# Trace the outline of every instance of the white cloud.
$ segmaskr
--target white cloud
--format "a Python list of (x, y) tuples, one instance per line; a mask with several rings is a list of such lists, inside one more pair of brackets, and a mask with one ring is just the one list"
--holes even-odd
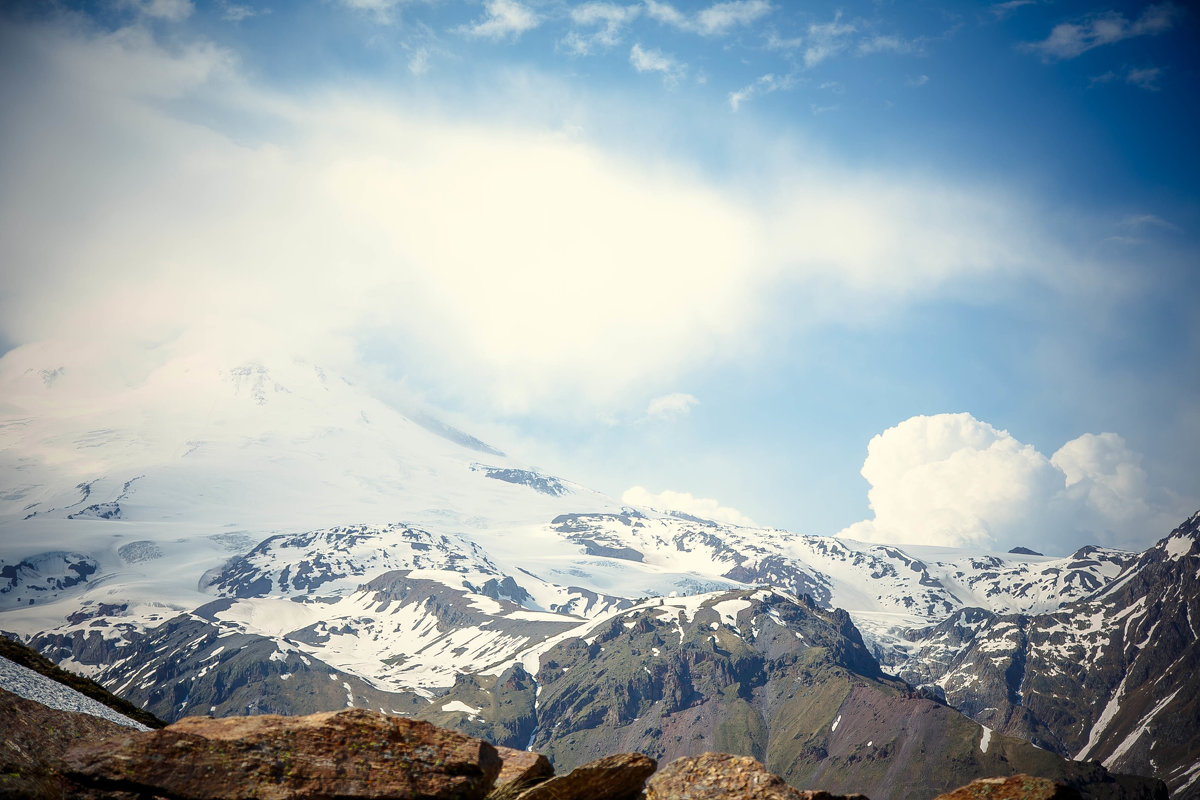
[(754, 527), (755, 522), (734, 508), (720, 505), (718, 501), (714, 499), (695, 497), (689, 493), (668, 490), (655, 494), (640, 486), (635, 486), (623, 492), (621, 500), (625, 504), (650, 508), (662, 511), (677, 511), (704, 519), (736, 525)]
[(194, 6), (191, 0), (121, 0), (120, 7), (131, 8), (146, 17), (172, 22), (181, 22), (190, 17), (194, 10)]
[(902, 54), (907, 54), (922, 51), (922, 42), (907, 39), (894, 35), (874, 35), (860, 40), (856, 47), (856, 52), (860, 55), (868, 55), (887, 52)]
[(1182, 230), (1178, 226), (1153, 214), (1142, 214), (1127, 215), (1119, 223), (1124, 227), (1136, 230), (1141, 230), (1147, 228), (1157, 228), (1174, 232), (1179, 232)]
[(222, 1), (221, 6), (222, 11), (221, 18), (226, 21), (239, 22), (252, 17), (256, 16), (260, 13), (251, 6), (236, 4)]
[(1139, 548), (1166, 532), (1180, 511), (1170, 507), (1166, 496), (1149, 488), (1140, 460), (1115, 433), (1087, 434), (1070, 441), (1049, 458), (1006, 432), (964, 413), (913, 417), (871, 439), (861, 473), (871, 485), (868, 496), (875, 518), (853, 524), (837, 535), (870, 542), (1006, 549), (1019, 545), (1064, 553), (1088, 543)]
[(1162, 72), (1161, 68), (1153, 67), (1148, 68), (1134, 68), (1129, 70), (1126, 76), (1127, 83), (1149, 91), (1160, 91), (1158, 80)]
[(419, 76), (427, 74), (430, 68), (430, 52), (428, 48), (422, 47), (418, 47), (411, 52), (408, 63), (408, 69), (414, 75)]
[(739, 1), (718, 3), (699, 12), (697, 19), (697, 25), (701, 33), (708, 35), (721, 35), (736, 27), (748, 25), (769, 14), (772, 9), (769, 3), (764, 0), (737, 0)]
[(861, 57), (881, 53), (894, 53), (901, 54), (920, 53), (924, 50), (925, 42), (923, 38), (907, 39), (897, 35), (870, 33), (870, 24), (861, 20), (854, 22), (843, 22), (840, 10), (830, 22), (809, 24), (806, 35), (784, 39), (772, 31), (767, 37), (767, 48), (774, 50), (802, 50), (803, 66), (810, 69), (829, 59), (847, 51)]
[(498, 39), (510, 37), (515, 38), (526, 32), (535, 28), (541, 23), (541, 19), (531, 9), (513, 0), (486, 0), (486, 16), (481, 20), (463, 29), (465, 33), (476, 37)]
[[(22, 62), (28, 79), (6, 85), (12, 111), (0, 133), (0, 267), (0, 337), (19, 345), (49, 338), (94, 344), (96, 357), (118, 358), (196, 330), (242, 330), (239, 321), (257, 322), (228, 345), (253, 350), (266, 338), (290, 343), (297, 353), (352, 342), (384, 352), (410, 380), (462, 405), (583, 417), (641, 412), (647, 385), (664, 392), (689, 369), (737, 360), (754, 350), (765, 325), (859, 324), (970, 279), (1042, 275), (1044, 262), (1062, 266), (1052, 274), (1077, 286), (1078, 263), (1044, 231), (1031, 204), (979, 184), (854, 171), (831, 162), (774, 163), (770, 177), (738, 183), (706, 178), (675, 153), (619, 154), (554, 125), (514, 124), (511, 109), (547, 105), (521, 88), (495, 100), (501, 111), (449, 120), (389, 94), (267, 91), (242, 74), (233, 55), (207, 44), (161, 46), (141, 27), (110, 33), (51, 27), (0, 28), (0, 58)], [(683, 66), (638, 47), (630, 59), (664, 75)], [(784, 322), (770, 313), (783, 289), (797, 297)], [(642, 120), (644, 108), (623, 112)]]
[(570, 17), (574, 27), (563, 40), (564, 45), (572, 52), (579, 55), (587, 55), (593, 53), (598, 48), (611, 48), (620, 43), (623, 29), (641, 13), (641, 7), (636, 5), (624, 6), (607, 2), (588, 2), (571, 9)]
[(666, 82), (671, 83), (676, 82), (686, 74), (686, 64), (681, 62), (657, 49), (643, 49), (639, 43), (635, 43), (632, 47), (630, 53), (630, 63), (639, 73), (650, 72), (657, 72), (662, 74)]
[(690, 413), (692, 407), (698, 404), (699, 400), (691, 394), (677, 392), (653, 398), (649, 403), (646, 412), (647, 416), (653, 418), (669, 418), (681, 416), (685, 416)]
[(1062, 60), (1075, 58), (1094, 48), (1141, 36), (1160, 34), (1172, 28), (1182, 13), (1172, 3), (1163, 3), (1146, 7), (1138, 18), (1131, 22), (1122, 14), (1111, 12), (1091, 16), (1079, 22), (1057, 24), (1045, 40), (1025, 44), (1023, 49), (1041, 54), (1045, 60)]
[(795, 75), (785, 75), (781, 76), (769, 73), (761, 76), (752, 83), (739, 90), (732, 92), (727, 96), (732, 111), (737, 112), (745, 101), (753, 97), (768, 94), (776, 91), (791, 89), (795, 84)]
[(378, 22), (388, 24), (393, 21), (392, 12), (403, 0), (336, 0), (343, 6), (356, 11), (368, 12), (374, 15)]
[(1008, 0), (1005, 2), (993, 3), (988, 9), (999, 19), (1003, 19), (1008, 17), (1018, 9), (1025, 6), (1036, 4), (1037, 0)]
[(850, 44), (849, 37), (857, 31), (857, 27), (853, 24), (841, 22), (841, 15), (839, 11), (831, 22), (810, 24), (803, 57), (805, 66), (811, 68), (845, 50)]
[(917, 88), (921, 87), (927, 84), (930, 76), (923, 74), (916, 77), (911, 77), (906, 81), (910, 87)]
[(686, 31), (706, 36), (717, 36), (724, 35), (734, 28), (748, 25), (769, 14), (772, 10), (770, 3), (765, 0), (734, 0), (730, 2), (719, 2), (691, 15), (681, 12), (671, 4), (657, 0), (645, 0), (646, 15), (658, 21)]

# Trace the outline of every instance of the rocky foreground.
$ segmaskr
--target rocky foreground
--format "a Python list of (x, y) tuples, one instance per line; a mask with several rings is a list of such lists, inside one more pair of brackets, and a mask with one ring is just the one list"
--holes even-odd
[[(170, 798), (174, 800), (350, 800), (372, 798), (483, 800), (743, 800), (867, 800), (862, 796), (795, 790), (751, 757), (711, 753), (677, 759), (659, 769), (654, 759), (635, 753), (612, 754), (557, 776), (543, 755), (502, 747), (424, 722), (354, 708), (294, 718), (274, 715), (225, 718), (189, 717), (159, 730), (137, 731), (80, 713), (57, 710), (0, 690), (0, 716), (7, 726), (0, 758), (0, 798)], [(1081, 796), (1072, 788), (1040, 778), (1011, 776), (976, 782), (942, 798), (949, 800), (1077, 800)], [(1165, 788), (1146, 794), (1147, 800), (1166, 800)]]

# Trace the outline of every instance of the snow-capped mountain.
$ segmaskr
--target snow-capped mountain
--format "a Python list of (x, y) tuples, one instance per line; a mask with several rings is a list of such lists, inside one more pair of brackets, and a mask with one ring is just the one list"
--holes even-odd
[[(970, 692), (976, 650), (1032, 664), (1028, 641), (1006, 638), (1005, 619), (1037, 620), (1053, 640), (1088, 608), (1105, 631), (1132, 613), (1121, 605), (1151, 556), (1090, 547), (1065, 558), (878, 545), (728, 524), (620, 504), (609, 497), (530, 467), (426, 414), (404, 413), (318, 365), (287, 359), (230, 366), (200, 358), (169, 359), (151, 373), (111, 381), (113, 388), (79, 401), (71, 370), (39, 362), (36, 351), (13, 351), (0, 363), (5, 402), (0, 427), (0, 627), (33, 642), (42, 652), (170, 720), (189, 713), (302, 712), (353, 704), (406, 713), (496, 719), (458, 696), (496, 696), (502, 677), (537, 688), (549, 653), (655, 598), (712, 597), (766, 586), (821, 609), (845, 608), (873, 658), (914, 684), (928, 684), (988, 727), (1052, 743), (1068, 742), (1055, 717), (1021, 728), (1002, 705), (983, 706)], [(1106, 759), (1165, 777), (1175, 787), (1194, 791), (1200, 744), (1191, 739), (1158, 761)], [(1123, 686), (1094, 692), (1100, 704), (1124, 695)], [(1180, 564), (1196, 556), (1181, 545), (1159, 545), (1178, 552)], [(1092, 755), (1063, 743), (1063, 755)], [(1072, 735), (1087, 737), (1104, 719)], [(1094, 659), (1110, 658), (1102, 642)], [(1182, 636), (1194, 648), (1195, 628)], [(1179, 589), (1195, 602), (1194, 586)]]

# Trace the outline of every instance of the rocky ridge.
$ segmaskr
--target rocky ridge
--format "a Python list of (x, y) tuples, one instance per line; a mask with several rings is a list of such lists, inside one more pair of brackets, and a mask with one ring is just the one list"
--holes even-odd
[(1029, 740), (1064, 757), (1099, 760), (1109, 769), (1161, 776), (1177, 797), (1195, 796), (1200, 788), (1200, 620), (1200, 512), (1127, 565), (1116, 578), (1088, 596), (1064, 605), (1058, 612), (1036, 615), (997, 614), (981, 609), (963, 609), (937, 626), (909, 632), (917, 646), (900, 665), (899, 674), (911, 683), (935, 685), (949, 703), (986, 726)]
[[(67, 797), (123, 800), (156, 796), (176, 800), (312, 800), (455, 799), (462, 800), (731, 800), (867, 800), (860, 795), (843, 798), (824, 791), (797, 791), (752, 758), (713, 753), (679, 759), (659, 770), (656, 760), (639, 753), (612, 754), (560, 775), (548, 773), (540, 756), (504, 748), (426, 723), (355, 709), (299, 717), (187, 718), (155, 732), (120, 732), (110, 723), (80, 714), (50, 709), (0, 691), (0, 703), (29, 716), (29, 724), (19, 723), (0, 754), (0, 796), (56, 800)], [(1045, 794), (1027, 800), (1064, 800), (1078, 796)], [(1149, 800), (1165, 800), (1165, 791), (1143, 795)]]

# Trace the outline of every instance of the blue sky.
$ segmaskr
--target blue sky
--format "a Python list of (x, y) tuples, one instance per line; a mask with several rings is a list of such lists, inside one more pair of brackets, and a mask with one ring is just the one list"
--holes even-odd
[[(0, 96), (8, 110), (0, 141), (3, 341), (10, 347), (99, 336), (130, 362), (151, 343), (221, 328), (214, 345), (245, 359), (288, 347), (316, 355), (396, 396), (438, 408), (452, 421), (524, 459), (617, 496), (682, 508), (727, 508), (727, 516), (803, 532), (995, 547), (1062, 533), (1060, 548), (1088, 539), (1141, 547), (1200, 504), (1200, 296), (1197, 14), (1181, 4), (1096, 2), (722, 3), (329, 0), (289, 3), (115, 0), (95, 3), (8, 3), (0, 20)], [(114, 320), (111, 302), (139, 310)]]

